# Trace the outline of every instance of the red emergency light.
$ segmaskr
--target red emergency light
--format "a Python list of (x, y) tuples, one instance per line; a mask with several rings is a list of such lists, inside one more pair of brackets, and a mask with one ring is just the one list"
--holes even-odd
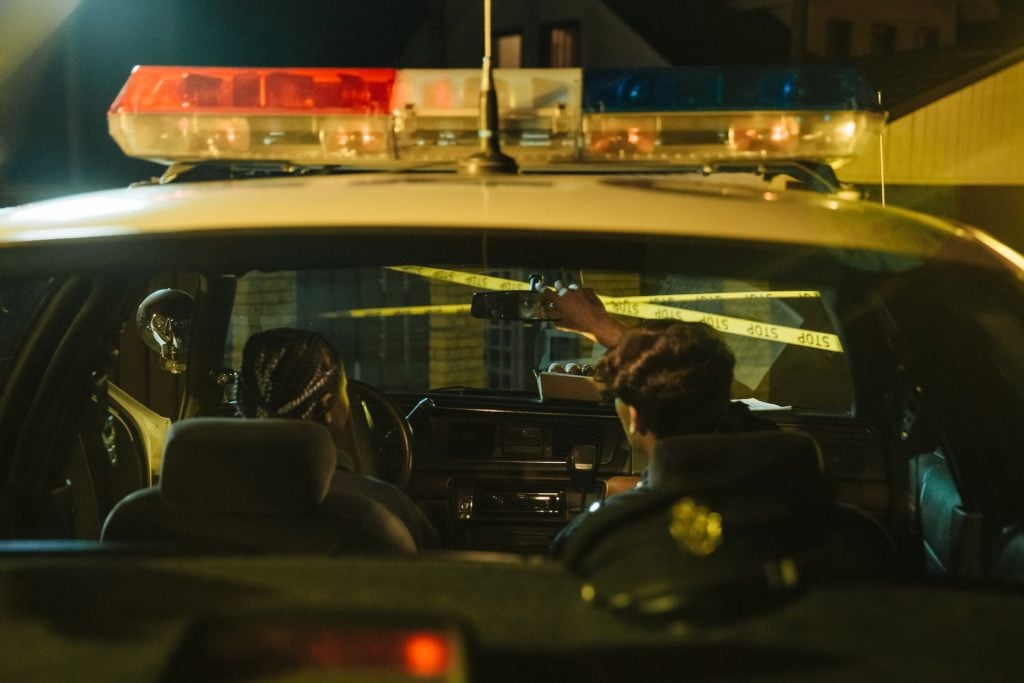
[(355, 68), (253, 68), (137, 66), (110, 108), (109, 114), (166, 114), (179, 113), (288, 114), (314, 110), (322, 114), (388, 114), (396, 73), (396, 69)]

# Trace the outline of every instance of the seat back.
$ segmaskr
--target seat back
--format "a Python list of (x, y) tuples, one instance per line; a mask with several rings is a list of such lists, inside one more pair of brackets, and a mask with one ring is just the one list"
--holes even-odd
[(358, 495), (329, 491), (336, 464), (335, 446), (329, 432), (321, 425), (309, 421), (223, 418), (195, 418), (175, 423), (167, 437), (159, 485), (128, 495), (113, 508), (103, 527), (102, 540), (159, 543), (190, 552), (390, 552), (410, 554), (416, 551), (410, 533), (401, 520), (378, 502)]
[(924, 571), (927, 575), (939, 577), (958, 576), (962, 577), (979, 576), (982, 572), (982, 541), (980, 516), (969, 511), (965, 507), (949, 462), (940, 449), (931, 452), (923, 453), (910, 460), (910, 479), (914, 489), (917, 532), (920, 539)]

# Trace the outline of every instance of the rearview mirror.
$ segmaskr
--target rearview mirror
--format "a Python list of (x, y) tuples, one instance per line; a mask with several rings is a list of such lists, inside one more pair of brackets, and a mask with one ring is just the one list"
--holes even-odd
[(471, 311), (472, 317), (477, 318), (495, 320), (518, 320), (522, 321), (543, 320), (559, 320), (561, 316), (556, 309), (544, 303), (540, 293), (532, 291), (516, 291), (477, 292), (472, 296)]

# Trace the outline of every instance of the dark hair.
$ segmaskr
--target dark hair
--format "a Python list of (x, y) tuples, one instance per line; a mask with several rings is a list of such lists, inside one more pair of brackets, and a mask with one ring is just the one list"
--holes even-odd
[(278, 328), (255, 334), (248, 339), (243, 350), (242, 365), (238, 378), (238, 407), (244, 417), (272, 417), (308, 419), (324, 422), (333, 401), (324, 400), (327, 395), (334, 394), (336, 401), (343, 370), (337, 353), (325, 337), (316, 332), (287, 328)]
[(683, 434), (715, 431), (717, 423), (725, 413), (729, 402), (735, 358), (719, 334), (707, 324), (697, 322), (657, 321), (629, 330), (616, 346), (604, 355), (595, 368), (595, 379), (605, 383), (612, 394), (637, 410), (639, 428), (661, 438)]

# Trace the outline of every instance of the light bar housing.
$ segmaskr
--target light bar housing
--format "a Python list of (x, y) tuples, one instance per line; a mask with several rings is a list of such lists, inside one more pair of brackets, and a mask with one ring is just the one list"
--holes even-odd
[(264, 69), (201, 67), (136, 67), (107, 114), (111, 135), (127, 155), (165, 163), (217, 160), (250, 161), (283, 161), (313, 165), (384, 161), (390, 160), (390, 101), (395, 78), (395, 69)]
[[(400, 158), (418, 161), (449, 161), (462, 159), (479, 149), (479, 103), (480, 71), (476, 69), (451, 69), (435, 70), (405, 69), (398, 72), (393, 98), (397, 147)], [(581, 94), (581, 74), (579, 69), (495, 69), (494, 74), (501, 130), (500, 135), (502, 149), (522, 164), (576, 159), (576, 136), (579, 126)]]
[[(502, 148), (526, 168), (568, 164), (611, 166), (618, 164), (688, 165), (740, 161), (812, 160), (838, 164), (856, 155), (865, 142), (878, 134), (884, 119), (861, 76), (851, 69), (827, 67), (604, 69), (496, 69)], [(242, 163), (279, 162), (303, 166), (402, 167), (458, 162), (479, 148), (479, 71), (472, 69), (397, 69), (170, 67), (137, 66), (107, 114), (110, 132), (127, 155), (167, 164), (218, 161)]]
[(603, 69), (584, 70), (583, 134), (585, 154), (594, 159), (622, 159), (690, 163), (748, 160), (814, 160), (837, 164), (856, 156), (865, 140), (877, 136), (884, 119), (874, 95), (858, 71), (848, 67), (800, 66), (752, 67)]

